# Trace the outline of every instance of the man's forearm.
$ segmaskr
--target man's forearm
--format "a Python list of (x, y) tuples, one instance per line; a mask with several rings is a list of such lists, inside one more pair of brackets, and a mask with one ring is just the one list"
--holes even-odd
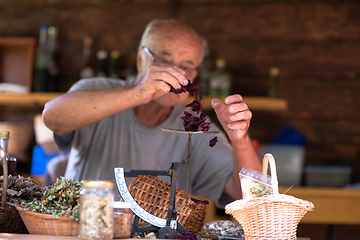
[(225, 192), (236, 199), (240, 199), (242, 196), (240, 183), (239, 174), (240, 170), (245, 166), (249, 168), (253, 169), (257, 171), (261, 171), (262, 165), (258, 155), (252, 143), (252, 139), (247, 134), (242, 141), (233, 145), (233, 153), (234, 163), (233, 170), (232, 174), (227, 183), (225, 187)]
[(124, 87), (122, 88), (104, 90), (85, 90), (70, 92), (60, 96), (46, 103), (43, 113), (43, 119), (46, 126), (54, 132), (60, 135), (65, 135), (69, 134), (75, 130), (88, 126), (98, 121), (114, 114), (133, 107), (137, 104), (131, 97), (132, 92), (130, 87)]

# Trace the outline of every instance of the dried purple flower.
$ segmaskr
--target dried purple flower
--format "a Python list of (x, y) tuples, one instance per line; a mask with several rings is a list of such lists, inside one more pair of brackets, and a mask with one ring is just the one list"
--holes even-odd
[(187, 107), (191, 107), (193, 109), (191, 110), (198, 113), (198, 114), (200, 113), (202, 108), (201, 99), (199, 95), (196, 95), (194, 101), (191, 103), (185, 106)]
[(191, 231), (189, 232), (184, 232), (179, 235), (176, 235), (175, 238), (176, 239), (194, 240), (197, 240), (196, 234)]
[(201, 100), (200, 92), (201, 86), (201, 84), (195, 84), (189, 83), (187, 86), (187, 91), (191, 94), (189, 95), (195, 96), (199, 96)]
[(171, 88), (170, 92), (172, 92), (176, 94), (185, 93), (186, 91), (186, 90), (183, 85), (180, 89), (176, 89), (171, 86)]
[(209, 145), (210, 147), (214, 147), (218, 141), (217, 137), (215, 137), (209, 141)]
[[(196, 112), (201, 115), (197, 117), (184, 110), (184, 116), (182, 117), (184, 129), (187, 131), (209, 131), (211, 122), (206, 122), (206, 116), (201, 111), (202, 107), (201, 100), (202, 98), (200, 93), (201, 85), (202, 84), (193, 84), (190, 82), (185, 86), (183, 86), (179, 89), (174, 89), (172, 86), (170, 92), (177, 94), (183, 93), (187, 91), (191, 94), (189, 95), (195, 96), (195, 97), (192, 103), (186, 105), (186, 107), (191, 107), (192, 111)], [(209, 143), (209, 147), (214, 147), (218, 141), (216, 136), (215, 138), (211, 139)]]

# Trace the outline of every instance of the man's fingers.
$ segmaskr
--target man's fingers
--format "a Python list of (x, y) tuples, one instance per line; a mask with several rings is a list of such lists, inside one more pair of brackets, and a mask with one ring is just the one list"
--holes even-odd
[(213, 100), (212, 98), (211, 104), (216, 113), (219, 114), (225, 110), (227, 106), (224, 104), (218, 99), (214, 98)]
[(229, 105), (235, 103), (239, 102), (243, 102), (243, 100), (242, 96), (238, 94), (234, 94), (234, 95), (227, 96), (225, 99), (225, 104)]
[(177, 89), (181, 88), (181, 85), (185, 85), (189, 83), (187, 79), (184, 75), (182, 70), (177, 67), (173, 66), (151, 66), (148, 71), (150, 76), (152, 76), (153, 79), (162, 81), (166, 82), (172, 86)]
[(249, 126), (248, 121), (242, 120), (240, 121), (232, 122), (227, 124), (228, 128), (231, 129), (245, 130), (248, 129)]
[(250, 120), (252, 117), (252, 112), (248, 110), (243, 111), (237, 112), (235, 113), (230, 115), (230, 120), (233, 121)]

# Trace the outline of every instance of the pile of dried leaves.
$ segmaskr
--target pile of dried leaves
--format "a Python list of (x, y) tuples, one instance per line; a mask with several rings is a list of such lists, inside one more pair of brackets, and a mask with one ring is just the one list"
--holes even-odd
[(52, 214), (55, 219), (61, 216), (70, 217), (75, 220), (79, 222), (80, 212), (80, 198), (81, 184), (79, 181), (67, 180), (63, 177), (57, 179), (56, 183), (46, 188), (40, 200), (34, 200), (31, 202), (20, 205), (24, 210), (29, 211), (42, 213), (47, 214)]
[[(8, 183), (6, 197), (7, 202), (16, 204), (20, 204), (24, 202), (29, 202), (35, 199), (39, 199), (42, 197), (43, 193), (43, 189), (35, 180), (30, 178), (31, 177), (25, 178), (19, 175), (17, 176), (8, 175)], [(0, 196), (2, 195), (3, 189), (3, 185), (4, 175), (0, 176)]]

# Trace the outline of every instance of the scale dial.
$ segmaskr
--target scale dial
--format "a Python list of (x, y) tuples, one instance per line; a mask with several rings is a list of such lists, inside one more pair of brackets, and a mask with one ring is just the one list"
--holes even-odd
[[(122, 168), (114, 168), (115, 178), (117, 186), (122, 198), (124, 201), (132, 204), (131, 210), (140, 218), (146, 222), (154, 226), (160, 227), (161, 228), (166, 226), (167, 219), (160, 218), (151, 214), (142, 208), (135, 200), (131, 195), (126, 184), (124, 174), (124, 169)], [(177, 221), (175, 220), (171, 220), (170, 226), (173, 230), (177, 228)]]

